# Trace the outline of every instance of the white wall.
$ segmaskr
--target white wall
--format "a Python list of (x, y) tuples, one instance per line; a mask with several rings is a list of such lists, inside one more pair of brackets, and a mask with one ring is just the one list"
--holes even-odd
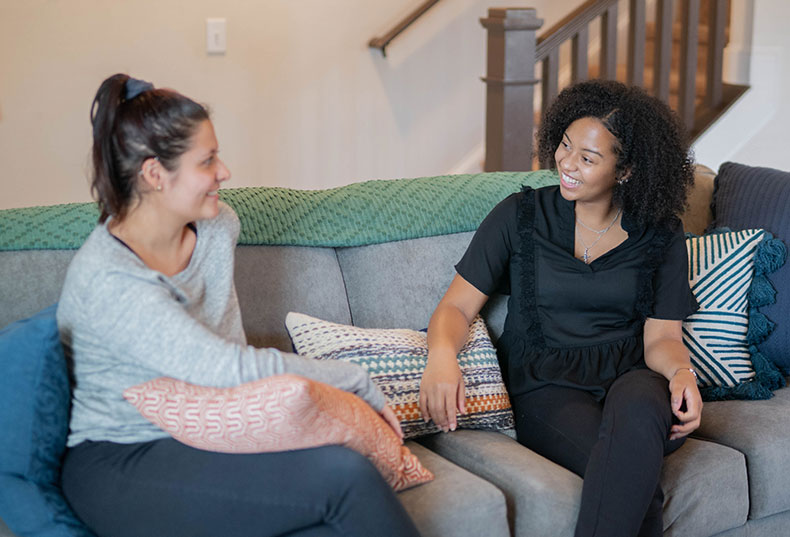
[[(300, 188), (327, 188), (363, 179), (404, 177), (446, 173), (468, 165), (483, 137), (484, 106), (485, 32), (478, 21), (490, 6), (516, 6), (520, 3), (489, 0), (443, 0), (389, 46), (387, 59), (367, 47), (369, 38), (383, 33), (420, 3), (416, 0), (268, 0), (253, 2), (246, 0), (0, 0), (0, 155), (3, 189), (0, 208), (83, 201), (89, 200), (87, 173), (90, 142), (89, 107), (99, 83), (108, 75), (122, 71), (176, 89), (211, 106), (223, 156), (234, 174), (230, 186), (273, 185)], [(205, 18), (226, 17), (228, 50), (224, 56), (208, 56), (205, 51)], [(583, 0), (529, 0), (549, 26)]]
[(753, 23), (749, 37), (751, 41), (750, 48), (738, 47), (729, 63), (731, 80), (741, 83), (743, 75), (735, 66), (745, 53), (749, 60), (746, 68), (749, 72), (747, 80), (751, 88), (744, 97), (707, 132), (695, 145), (697, 161), (714, 169), (727, 160), (751, 165), (790, 170), (790, 162), (787, 158), (788, 150), (788, 126), (790, 122), (790, 105), (787, 97), (790, 92), (790, 34), (787, 30), (787, 22), (790, 18), (790, 3), (785, 0), (734, 0), (733, 11), (742, 10), (746, 18), (752, 17)]

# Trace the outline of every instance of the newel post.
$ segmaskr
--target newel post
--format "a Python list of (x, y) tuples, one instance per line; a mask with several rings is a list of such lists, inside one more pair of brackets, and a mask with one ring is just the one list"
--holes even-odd
[(535, 65), (536, 33), (544, 21), (537, 18), (535, 8), (489, 8), (488, 18), (480, 18), (481, 23), (487, 30), (487, 75), (481, 79), (486, 83), (486, 153), (484, 170), (489, 171), (523, 171), (532, 169), (534, 115), (534, 86), (539, 82), (534, 77)]

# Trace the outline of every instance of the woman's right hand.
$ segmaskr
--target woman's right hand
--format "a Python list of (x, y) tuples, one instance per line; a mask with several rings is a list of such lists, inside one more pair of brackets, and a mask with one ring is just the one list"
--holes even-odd
[(419, 402), (423, 417), (426, 422), (431, 420), (445, 432), (456, 430), (457, 425), (457, 414), (465, 414), (465, 389), (463, 377), (456, 357), (450, 353), (445, 353), (441, 355), (437, 353), (430, 356), (422, 377)]

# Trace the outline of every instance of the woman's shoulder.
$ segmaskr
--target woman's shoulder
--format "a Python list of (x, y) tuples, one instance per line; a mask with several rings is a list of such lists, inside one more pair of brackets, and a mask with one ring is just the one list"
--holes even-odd
[(230, 236), (235, 242), (240, 230), (240, 221), (234, 210), (221, 200), (218, 204), (219, 211), (217, 216), (209, 220), (200, 220), (197, 224), (198, 235), (203, 234)]

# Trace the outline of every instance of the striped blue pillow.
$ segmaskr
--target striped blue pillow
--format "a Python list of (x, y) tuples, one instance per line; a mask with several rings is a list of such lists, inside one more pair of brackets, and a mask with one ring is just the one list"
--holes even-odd
[[(755, 255), (765, 240), (774, 240), (761, 228), (740, 231), (728, 231), (700, 236), (691, 236), (686, 239), (689, 261), (689, 284), (700, 306), (699, 310), (684, 321), (683, 327), (684, 341), (690, 353), (691, 361), (699, 376), (699, 384), (704, 400), (739, 399), (764, 399), (772, 396), (772, 391), (785, 383), (777, 368), (760, 355), (753, 341), (756, 328), (749, 324), (758, 321), (759, 311), (749, 302), (755, 271)], [(768, 283), (763, 277), (761, 284)]]

